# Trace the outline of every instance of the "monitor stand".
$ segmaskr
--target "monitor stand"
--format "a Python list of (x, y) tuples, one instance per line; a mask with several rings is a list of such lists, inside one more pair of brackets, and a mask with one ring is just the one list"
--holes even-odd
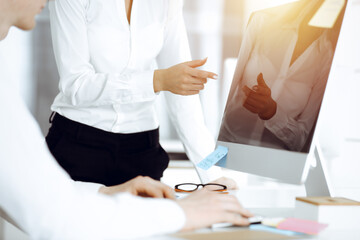
[(311, 165), (309, 171), (308, 176), (305, 182), (305, 187), (307, 196), (311, 197), (316, 196), (332, 196), (332, 192), (329, 185), (329, 179), (325, 162), (325, 160), (321, 151), (320, 147), (321, 146), (317, 143), (315, 147), (313, 157), (316, 158), (312, 160), (315, 162), (316, 160), (316, 166)]

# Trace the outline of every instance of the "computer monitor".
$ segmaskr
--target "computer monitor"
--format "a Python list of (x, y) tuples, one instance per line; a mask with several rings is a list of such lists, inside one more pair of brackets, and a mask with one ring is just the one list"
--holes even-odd
[[(219, 133), (217, 144), (228, 148), (227, 160), (219, 162), (220, 166), (293, 184), (303, 184), (307, 178), (312, 158), (321, 159), (316, 143), (317, 122), (327, 82), (337, 80), (329, 78), (339, 36), (346, 7), (347, 1), (302, 0), (255, 12), (251, 15), (244, 34), (233, 79), (227, 101)], [(322, 167), (312, 176), (317, 185), (319, 180), (327, 182)], [(330, 195), (329, 190), (315, 189), (310, 195)]]

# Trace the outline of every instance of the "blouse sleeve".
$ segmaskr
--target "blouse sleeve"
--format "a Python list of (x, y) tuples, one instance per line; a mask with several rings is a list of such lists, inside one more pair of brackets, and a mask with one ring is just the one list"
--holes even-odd
[(266, 128), (278, 137), (289, 149), (297, 151), (301, 151), (303, 148), (316, 121), (324, 93), (328, 77), (333, 53), (330, 49), (327, 54), (328, 58), (322, 65), (324, 67), (319, 74), (314, 86), (312, 87), (311, 92), (306, 105), (300, 115), (295, 118), (291, 117), (278, 105), (276, 114), (272, 118), (264, 122)]

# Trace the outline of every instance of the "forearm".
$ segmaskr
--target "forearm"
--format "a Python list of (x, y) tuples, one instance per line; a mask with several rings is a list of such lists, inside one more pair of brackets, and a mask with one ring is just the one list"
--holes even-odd
[[(95, 73), (92, 69), (91, 71), (79, 68), (77, 74), (61, 77), (60, 82), (60, 91), (70, 105), (85, 107), (88, 106), (96, 106), (118, 104), (136, 103), (141, 102), (154, 100), (156, 96), (153, 86), (153, 79), (154, 71), (151, 70), (142, 72), (136, 72), (117, 74)], [(85, 74), (82, 72), (88, 72)]]
[(301, 151), (307, 139), (309, 132), (312, 129), (307, 129), (305, 124), (303, 124), (301, 120), (296, 120), (288, 116), (282, 109), (278, 104), (277, 113), (269, 120), (264, 121), (265, 127), (284, 143), (290, 150)]

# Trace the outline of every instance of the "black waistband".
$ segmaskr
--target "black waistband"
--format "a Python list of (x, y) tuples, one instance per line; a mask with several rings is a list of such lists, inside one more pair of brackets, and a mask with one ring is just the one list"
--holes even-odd
[(97, 141), (107, 142), (111, 141), (122, 142), (130, 147), (133, 145), (141, 145), (154, 146), (159, 144), (159, 128), (152, 130), (134, 133), (117, 133), (109, 132), (104, 130), (89, 126), (85, 124), (77, 122), (60, 115), (57, 112), (53, 118), (51, 130), (64, 132), (68, 135), (91, 142), (92, 140)]

